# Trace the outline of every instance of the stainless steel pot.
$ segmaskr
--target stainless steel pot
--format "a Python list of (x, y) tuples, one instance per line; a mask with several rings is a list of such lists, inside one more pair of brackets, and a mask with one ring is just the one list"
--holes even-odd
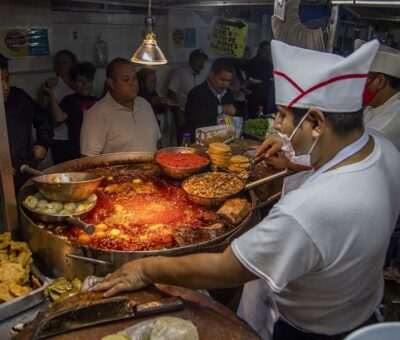
[[(143, 257), (165, 255), (169, 256), (202, 252), (216, 252), (224, 249), (232, 239), (252, 226), (259, 221), (258, 214), (250, 213), (240, 225), (214, 240), (193, 245), (171, 249), (152, 251), (111, 251), (92, 248), (67, 241), (39, 228), (29, 217), (20, 206), (19, 208), (21, 229), (21, 235), (28, 243), (37, 260), (37, 264), (42, 272), (50, 276), (63, 276), (70, 280), (76, 277), (82, 279), (89, 275), (103, 276), (130, 260)], [(116, 165), (143, 164), (152, 163), (153, 153), (117, 153), (91, 157), (83, 158), (63, 163), (48, 169), (45, 173), (88, 170), (92, 168)], [(250, 196), (253, 208), (256, 203), (255, 195), (251, 191)], [(30, 179), (23, 187), (32, 183)]]

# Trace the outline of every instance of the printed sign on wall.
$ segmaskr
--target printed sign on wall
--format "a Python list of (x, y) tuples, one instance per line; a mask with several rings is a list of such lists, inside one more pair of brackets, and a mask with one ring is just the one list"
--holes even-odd
[(172, 33), (173, 47), (176, 48), (191, 48), (196, 47), (196, 29), (194, 28), (175, 28)]
[(0, 50), (6, 57), (13, 58), (17, 58), (37, 56), (45, 56), (50, 54), (48, 34), (48, 28), (13, 28), (11, 29), (0, 29)]
[(210, 38), (210, 46), (213, 51), (220, 54), (230, 57), (240, 58), (244, 56), (245, 47), (248, 31), (248, 25), (240, 19), (225, 19), (217, 19), (212, 31)]

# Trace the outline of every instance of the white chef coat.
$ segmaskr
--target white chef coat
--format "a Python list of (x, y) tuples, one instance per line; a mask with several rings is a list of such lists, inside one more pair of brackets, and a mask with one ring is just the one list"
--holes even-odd
[[(276, 294), (276, 301), (280, 312), (286, 320), (300, 328), (310, 332), (332, 335), (351, 330), (366, 321), (380, 303), (383, 295), (383, 281), (382, 270), (386, 249), (400, 210), (400, 155), (394, 146), (379, 134), (374, 133), (375, 146), (372, 154), (362, 161), (323, 173), (311, 182), (306, 182), (298, 189), (290, 192), (278, 202), (263, 221), (233, 242), (232, 247), (234, 254), (246, 268), (264, 280)], [(271, 303), (260, 303), (258, 313), (268, 314)], [(266, 300), (262, 289), (256, 289), (252, 299)], [(252, 325), (258, 320), (245, 319)]]

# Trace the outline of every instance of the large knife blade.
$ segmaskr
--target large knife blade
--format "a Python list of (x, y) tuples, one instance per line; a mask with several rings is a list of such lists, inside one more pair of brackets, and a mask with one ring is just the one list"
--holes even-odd
[(68, 309), (52, 314), (41, 321), (32, 339), (42, 339), (79, 329), (92, 326), (114, 321), (160, 313), (178, 310), (183, 308), (185, 302), (179, 297), (168, 297), (146, 303), (136, 305), (132, 305), (131, 301), (126, 297), (116, 297), (98, 301)]

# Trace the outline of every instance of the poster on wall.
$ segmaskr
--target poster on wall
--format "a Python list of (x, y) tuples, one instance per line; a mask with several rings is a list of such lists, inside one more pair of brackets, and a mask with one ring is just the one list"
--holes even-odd
[(177, 49), (180, 48), (191, 48), (196, 47), (196, 29), (194, 28), (175, 28), (172, 33), (173, 48)]
[(210, 46), (213, 51), (220, 54), (230, 57), (239, 58), (243, 57), (247, 38), (248, 30), (248, 25), (240, 19), (233, 19), (226, 18), (222, 19), (217, 19), (213, 27), (212, 32), (210, 38)]
[(41, 56), (48, 56), (50, 52), (48, 32), (48, 28), (41, 27), (39, 28), (16, 28), (0, 29), (0, 50), (7, 58), (19, 58)]
[(285, 12), (286, 0), (275, 0), (274, 3), (274, 15), (280, 19), (280, 20), (284, 21), (285, 19)]

